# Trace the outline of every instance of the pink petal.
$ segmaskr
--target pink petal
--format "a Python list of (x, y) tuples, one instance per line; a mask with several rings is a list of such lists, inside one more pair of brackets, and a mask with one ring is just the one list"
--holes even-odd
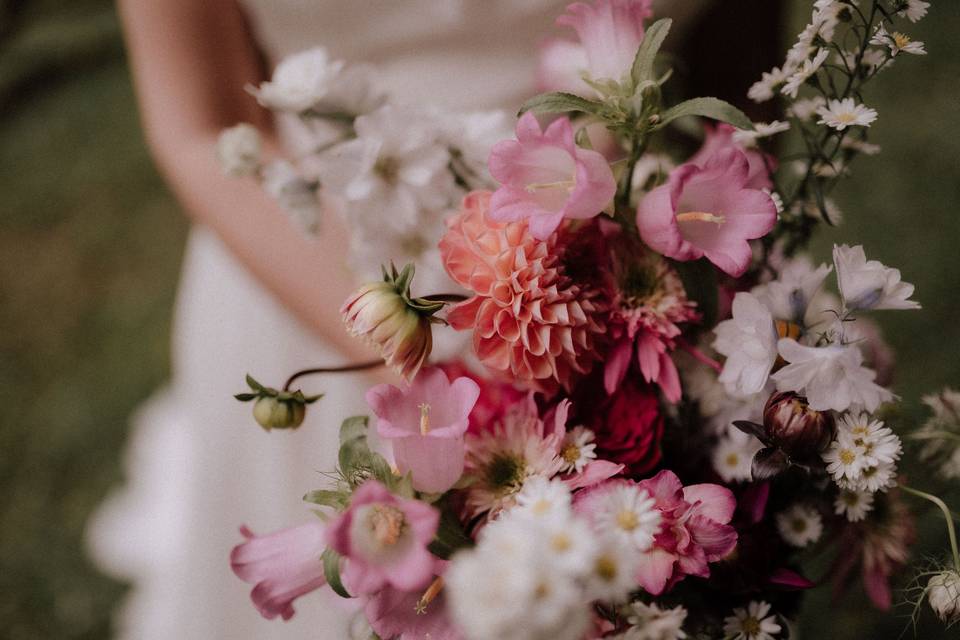
[(690, 533), (695, 544), (702, 548), (706, 556), (707, 561), (711, 562), (719, 560), (727, 556), (736, 547), (738, 536), (736, 530), (731, 526), (719, 523), (705, 516), (697, 514), (688, 520), (686, 526)]
[(780, 568), (772, 572), (769, 579), (771, 583), (776, 585), (798, 589), (807, 589), (815, 587), (816, 583), (812, 582), (796, 572), (784, 568)]
[(611, 349), (607, 356), (604, 372), (604, 384), (607, 394), (613, 394), (622, 382), (629, 366), (629, 362), (632, 351), (633, 345), (632, 341), (625, 337)]
[(658, 548), (654, 548), (640, 556), (637, 571), (637, 582), (651, 595), (660, 595), (665, 589), (667, 582), (672, 575), (677, 557), (673, 554)]
[(615, 476), (622, 472), (624, 468), (623, 465), (604, 460), (595, 460), (585, 465), (581, 472), (563, 480), (567, 487), (572, 491), (582, 488), (591, 486)]
[(687, 486), (683, 490), (684, 500), (692, 504), (699, 503), (696, 509), (696, 513), (701, 514), (719, 523), (724, 524), (730, 522), (736, 508), (736, 500), (732, 492), (728, 488), (715, 484), (706, 483)]

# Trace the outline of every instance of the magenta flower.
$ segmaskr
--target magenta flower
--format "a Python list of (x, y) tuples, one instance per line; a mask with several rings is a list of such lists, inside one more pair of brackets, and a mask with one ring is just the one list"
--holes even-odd
[(517, 140), (505, 140), (494, 145), (489, 158), (490, 173), (502, 186), (491, 196), (489, 217), (498, 223), (527, 220), (531, 235), (538, 240), (545, 240), (555, 231), (564, 218), (587, 219), (598, 215), (612, 199), (616, 190), (616, 183), (607, 161), (600, 153), (576, 147), (572, 123), (565, 117), (552, 122), (544, 132), (533, 114), (528, 112), (519, 119), (516, 128)]
[(349, 508), (330, 524), (327, 534), (327, 543), (347, 560), (342, 575), (345, 586), (353, 595), (370, 595), (389, 585), (403, 591), (412, 591), (424, 587), (434, 575), (437, 559), (426, 548), (435, 535), (439, 521), (439, 512), (427, 503), (416, 500), (400, 498), (390, 493), (385, 486), (375, 480), (369, 480), (354, 491)]
[(746, 148), (734, 139), (734, 133), (738, 130), (731, 125), (724, 123), (717, 123), (714, 127), (709, 124), (705, 125), (705, 137), (701, 147), (693, 156), (689, 158), (688, 162), (703, 167), (712, 157), (721, 152), (730, 149), (742, 150), (748, 161), (749, 166), (747, 182), (747, 187), (753, 189), (773, 189), (773, 184), (770, 177), (770, 171), (776, 169), (777, 161), (775, 157), (755, 149)]
[(729, 523), (734, 513), (736, 501), (730, 489), (714, 484), (700, 484), (684, 487), (673, 471), (663, 470), (652, 478), (639, 482), (638, 486), (651, 494), (662, 517), (660, 530), (654, 538), (654, 547), (641, 556), (638, 580), (641, 586), (652, 595), (658, 595), (671, 588), (688, 574), (707, 578), (710, 574), (709, 563), (722, 559), (734, 550), (737, 542), (737, 532)]
[(247, 541), (233, 548), (230, 557), (232, 570), (241, 580), (255, 585), (251, 593), (251, 598), (257, 609), (264, 618), (271, 620), (279, 616), (288, 621), (295, 613), (292, 603), (297, 598), (326, 584), (321, 556), (325, 548), (325, 526), (316, 521), (296, 527), (286, 529), (263, 536), (255, 536), (247, 527), (241, 527), (241, 532)]
[(749, 161), (742, 151), (730, 147), (714, 155), (701, 166), (689, 162), (672, 171), (667, 183), (650, 191), (640, 203), (637, 213), (637, 225), (642, 238), (650, 247), (668, 257), (682, 261), (694, 260), (704, 256), (727, 274), (737, 278), (747, 270), (752, 254), (748, 240), (762, 237), (774, 227), (777, 215), (775, 204), (766, 192), (748, 187), (750, 175)]
[(423, 492), (442, 493), (451, 487), (461, 476), (464, 465), (464, 435), (468, 428), (470, 414), (480, 394), (480, 387), (469, 377), (459, 377), (451, 383), (440, 368), (421, 370), (409, 389), (404, 391), (390, 384), (379, 385), (367, 391), (366, 400), (378, 417), (378, 432), (381, 437), (391, 441), (396, 464), (401, 474), (411, 473), (414, 488)]
[(644, 34), (643, 21), (652, 15), (651, 0), (595, 0), (591, 3), (577, 2), (568, 5), (565, 14), (556, 19), (558, 25), (571, 27), (576, 31), (587, 60), (587, 72), (592, 79), (603, 78), (620, 81), (625, 73), (629, 72)]

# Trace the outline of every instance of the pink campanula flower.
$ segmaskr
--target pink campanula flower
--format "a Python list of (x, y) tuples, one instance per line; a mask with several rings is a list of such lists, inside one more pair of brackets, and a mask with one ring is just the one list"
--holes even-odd
[(255, 585), (251, 593), (251, 598), (257, 609), (264, 618), (271, 620), (279, 616), (288, 621), (295, 613), (292, 604), (295, 599), (326, 584), (321, 556), (326, 546), (325, 526), (317, 520), (303, 525), (282, 530), (263, 536), (257, 536), (245, 527), (241, 527), (241, 533), (246, 538), (245, 542), (233, 548), (230, 557), (232, 571), (242, 580)]
[(706, 124), (705, 129), (705, 136), (701, 148), (687, 161), (702, 167), (715, 155), (727, 149), (737, 149), (743, 151), (748, 161), (749, 167), (746, 187), (753, 189), (773, 189), (773, 184), (769, 173), (777, 168), (777, 159), (754, 148), (748, 148), (736, 141), (734, 135), (737, 129), (726, 123), (716, 123), (716, 125)]
[(579, 44), (563, 39), (552, 39), (545, 44), (541, 52), (539, 83), (543, 90), (564, 90), (582, 94), (594, 92), (579, 76), (584, 72), (593, 80), (607, 79), (619, 82), (629, 72), (644, 34), (644, 20), (652, 15), (651, 0), (594, 0), (590, 2), (576, 2), (569, 5), (565, 13), (556, 20), (558, 25), (573, 28), (577, 33)]
[(546, 240), (558, 227), (564, 218), (587, 219), (598, 215), (612, 199), (616, 191), (616, 182), (605, 158), (598, 152), (580, 148), (575, 144), (573, 128), (568, 118), (557, 119), (544, 131), (533, 114), (529, 111), (519, 119), (516, 128), (517, 140), (502, 141), (493, 146), (489, 159), (490, 174), (502, 185), (493, 195), (490, 202), (490, 219), (500, 222), (528, 221), (530, 233), (538, 240)]
[(422, 492), (442, 493), (451, 487), (461, 476), (464, 464), (464, 435), (468, 427), (470, 414), (479, 396), (480, 388), (471, 378), (459, 377), (451, 383), (442, 369), (432, 368), (421, 370), (407, 391), (385, 383), (372, 388), (366, 394), (367, 401), (378, 417), (378, 432), (381, 437), (391, 441), (396, 464), (401, 474), (411, 473), (414, 488)]
[(740, 277), (746, 270), (753, 255), (748, 240), (763, 237), (773, 228), (777, 217), (776, 205), (767, 193), (749, 187), (749, 162), (743, 152), (732, 148), (716, 153), (702, 166), (689, 162), (672, 171), (667, 183), (650, 191), (640, 203), (637, 213), (637, 224), (641, 237), (647, 245), (666, 256), (681, 261), (695, 260), (704, 256), (729, 276)]
[(468, 377), (478, 384), (480, 391), (476, 404), (470, 413), (468, 433), (475, 434), (492, 429), (495, 423), (502, 419), (509, 407), (526, 396), (526, 392), (505, 381), (482, 376), (468, 368), (462, 361), (457, 360), (437, 364), (447, 374), (448, 378)]
[(429, 504), (418, 500), (401, 498), (393, 494), (382, 483), (371, 479), (354, 491), (349, 508), (330, 524), (327, 533), (327, 543), (347, 560), (342, 573), (345, 587), (354, 595), (370, 595), (389, 585), (403, 591), (412, 591), (426, 586), (435, 573), (439, 560), (428, 551), (427, 547), (435, 535), (439, 522), (439, 512)]
[(426, 638), (433, 640), (461, 640), (464, 636), (454, 625), (448, 613), (446, 602), (446, 589), (442, 589), (433, 597), (425, 596), (425, 592), (421, 590), (406, 592), (387, 587), (369, 597), (364, 607), (364, 613), (373, 630), (382, 638), (392, 638), (398, 640), (420, 640)]

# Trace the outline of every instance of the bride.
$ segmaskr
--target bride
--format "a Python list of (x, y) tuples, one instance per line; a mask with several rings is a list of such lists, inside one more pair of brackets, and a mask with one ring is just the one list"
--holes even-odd
[[(117, 636), (140, 639), (347, 638), (350, 605), (324, 589), (299, 601), (297, 614), (289, 623), (263, 621), (249, 602), (248, 587), (231, 573), (228, 558), (243, 523), (258, 534), (294, 525), (313, 517), (298, 497), (323, 483), (320, 474), (335, 467), (337, 427), (345, 417), (366, 412), (362, 392), (376, 380), (360, 374), (306, 380), (305, 393), (324, 392), (299, 430), (268, 433), (256, 427), (248, 406), (233, 401), (247, 371), (274, 386), (298, 368), (371, 359), (372, 355), (344, 332), (337, 309), (357, 284), (348, 267), (348, 231), (333, 215), (324, 217), (319, 235), (306, 238), (254, 182), (224, 177), (215, 159), (214, 145), (221, 128), (248, 121), (264, 132), (277, 129), (245, 88), (265, 80), (264, 68), (292, 53), (322, 44), (338, 60), (372, 63), (380, 70), (385, 90), (397, 100), (430, 104), (449, 109), (514, 108), (533, 92), (538, 44), (554, 31), (553, 18), (563, 12), (564, 0), (166, 0), (120, 0), (120, 8), (146, 136), (160, 170), (194, 223), (186, 250), (174, 325), (172, 381), (138, 413), (126, 459), (128, 486), (111, 497), (94, 516), (89, 533), (92, 554), (106, 570), (135, 584), (117, 618)], [(288, 141), (275, 134), (266, 143), (274, 149), (288, 147)]]

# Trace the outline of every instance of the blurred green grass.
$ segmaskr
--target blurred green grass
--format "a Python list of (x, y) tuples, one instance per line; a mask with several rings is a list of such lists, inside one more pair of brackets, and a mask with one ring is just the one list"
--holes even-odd
[[(99, 574), (82, 553), (84, 520), (110, 487), (121, 480), (120, 459), (131, 412), (167, 376), (170, 315), (186, 224), (155, 172), (143, 144), (112, 5), (102, 0), (0, 2), (0, 281), (0, 408), (0, 604), (1, 636), (12, 640), (108, 638), (110, 612), (125, 588)], [(941, 0), (913, 32), (928, 44), (931, 56), (900, 61), (880, 78), (866, 100), (881, 112), (874, 139), (885, 148), (879, 157), (861, 159), (836, 196), (847, 217), (841, 227), (822, 230), (813, 247), (816, 257), (827, 259), (832, 242), (862, 242), (869, 256), (901, 267), (906, 280), (916, 283), (922, 312), (881, 314), (880, 320), (898, 354), (897, 389), (915, 416), (919, 396), (947, 384), (960, 385), (960, 306), (956, 294), (960, 280), (960, 220), (955, 211), (960, 199), (960, 45), (960, 4)], [(801, 629), (808, 638), (897, 638), (905, 620), (874, 614), (856, 589), (834, 604), (825, 589), (807, 599)], [(945, 544), (940, 522), (927, 511), (916, 553), (933, 554)], [(918, 637), (936, 638), (940, 626), (925, 616)], [(932, 486), (928, 474), (916, 473), (918, 486)]]

